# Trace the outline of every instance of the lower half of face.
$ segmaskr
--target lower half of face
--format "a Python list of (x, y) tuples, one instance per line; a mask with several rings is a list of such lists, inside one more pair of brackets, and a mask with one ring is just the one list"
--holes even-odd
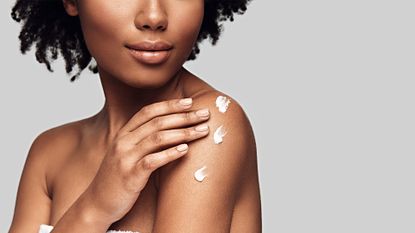
[[(131, 86), (138, 88), (155, 88), (163, 86), (179, 71), (191, 52), (200, 30), (203, 18), (204, 0), (148, 0), (144, 1), (128, 0), (114, 0), (110, 1), (92, 0), (79, 1), (78, 9), (84, 38), (88, 49), (97, 62), (100, 70), (113, 77)], [(160, 52), (161, 57), (154, 57), (155, 53), (138, 52), (131, 48), (144, 41), (161, 41), (167, 42), (173, 47), (167, 52)], [(168, 54), (163, 58), (163, 54)]]

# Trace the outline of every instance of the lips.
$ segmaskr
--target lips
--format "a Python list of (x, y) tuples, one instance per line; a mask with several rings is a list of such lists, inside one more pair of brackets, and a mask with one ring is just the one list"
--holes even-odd
[(145, 64), (152, 65), (164, 63), (169, 57), (171, 53), (173, 47), (169, 42), (158, 40), (160, 41), (144, 41), (136, 43), (125, 45), (129, 50), (131, 55), (138, 61)]
[(126, 46), (132, 49), (139, 50), (153, 51), (156, 50), (170, 50), (172, 47), (173, 46), (169, 43), (165, 41), (160, 40), (158, 41), (144, 41), (132, 44)]

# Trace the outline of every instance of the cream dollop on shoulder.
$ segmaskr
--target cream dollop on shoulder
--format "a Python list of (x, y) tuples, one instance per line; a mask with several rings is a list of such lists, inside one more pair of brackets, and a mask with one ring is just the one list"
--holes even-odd
[(216, 106), (220, 112), (225, 113), (227, 110), (231, 101), (230, 100), (228, 97), (224, 96), (221, 96), (221, 95), (217, 97), (215, 102), (216, 104)]

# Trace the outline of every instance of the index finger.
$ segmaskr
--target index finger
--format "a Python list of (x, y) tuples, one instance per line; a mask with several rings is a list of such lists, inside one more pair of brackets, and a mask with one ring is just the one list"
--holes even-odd
[(126, 123), (122, 129), (123, 131), (130, 132), (134, 130), (145, 123), (149, 121), (155, 117), (169, 114), (181, 112), (184, 110), (189, 109), (192, 105), (192, 98), (185, 98), (183, 99), (176, 99), (159, 102), (148, 105), (142, 108)]

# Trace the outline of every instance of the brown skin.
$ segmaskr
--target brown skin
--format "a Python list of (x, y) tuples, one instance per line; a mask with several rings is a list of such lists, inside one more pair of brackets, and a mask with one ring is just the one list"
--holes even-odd
[[(226, 114), (219, 112), (215, 105), (217, 95), (227, 95), (218, 91), (182, 67), (197, 37), (203, 17), (203, 0), (171, 0), (121, 1), (81, 0), (76, 3), (69, 0), (63, 0), (67, 14), (80, 17), (86, 44), (98, 64), (100, 77), (106, 100), (104, 107), (94, 116), (47, 130), (35, 139), (30, 149), (20, 181), (13, 220), (9, 233), (37, 232), (40, 224), (49, 224), (55, 227), (52, 232), (104, 232), (109, 229), (138, 231), (142, 233), (226, 233), (261, 233), (261, 210), (255, 141), (251, 125), (241, 106), (233, 98)], [(168, 62), (155, 66), (140, 64), (131, 57), (124, 45), (146, 39), (151, 40), (162, 39), (171, 42), (174, 48)], [(213, 133), (222, 124), (228, 132), (223, 143), (216, 145), (213, 141)], [(208, 175), (203, 182), (197, 182), (193, 177), (193, 173), (202, 166), (207, 166)], [(176, 101), (184, 97), (193, 97), (193, 105), (186, 109), (180, 108)], [(197, 118), (195, 111), (207, 107), (211, 115), (206, 118)], [(205, 133), (195, 132), (194, 127), (206, 122), (210, 129)], [(175, 146), (186, 142), (190, 148), (184, 153), (175, 152)]]

